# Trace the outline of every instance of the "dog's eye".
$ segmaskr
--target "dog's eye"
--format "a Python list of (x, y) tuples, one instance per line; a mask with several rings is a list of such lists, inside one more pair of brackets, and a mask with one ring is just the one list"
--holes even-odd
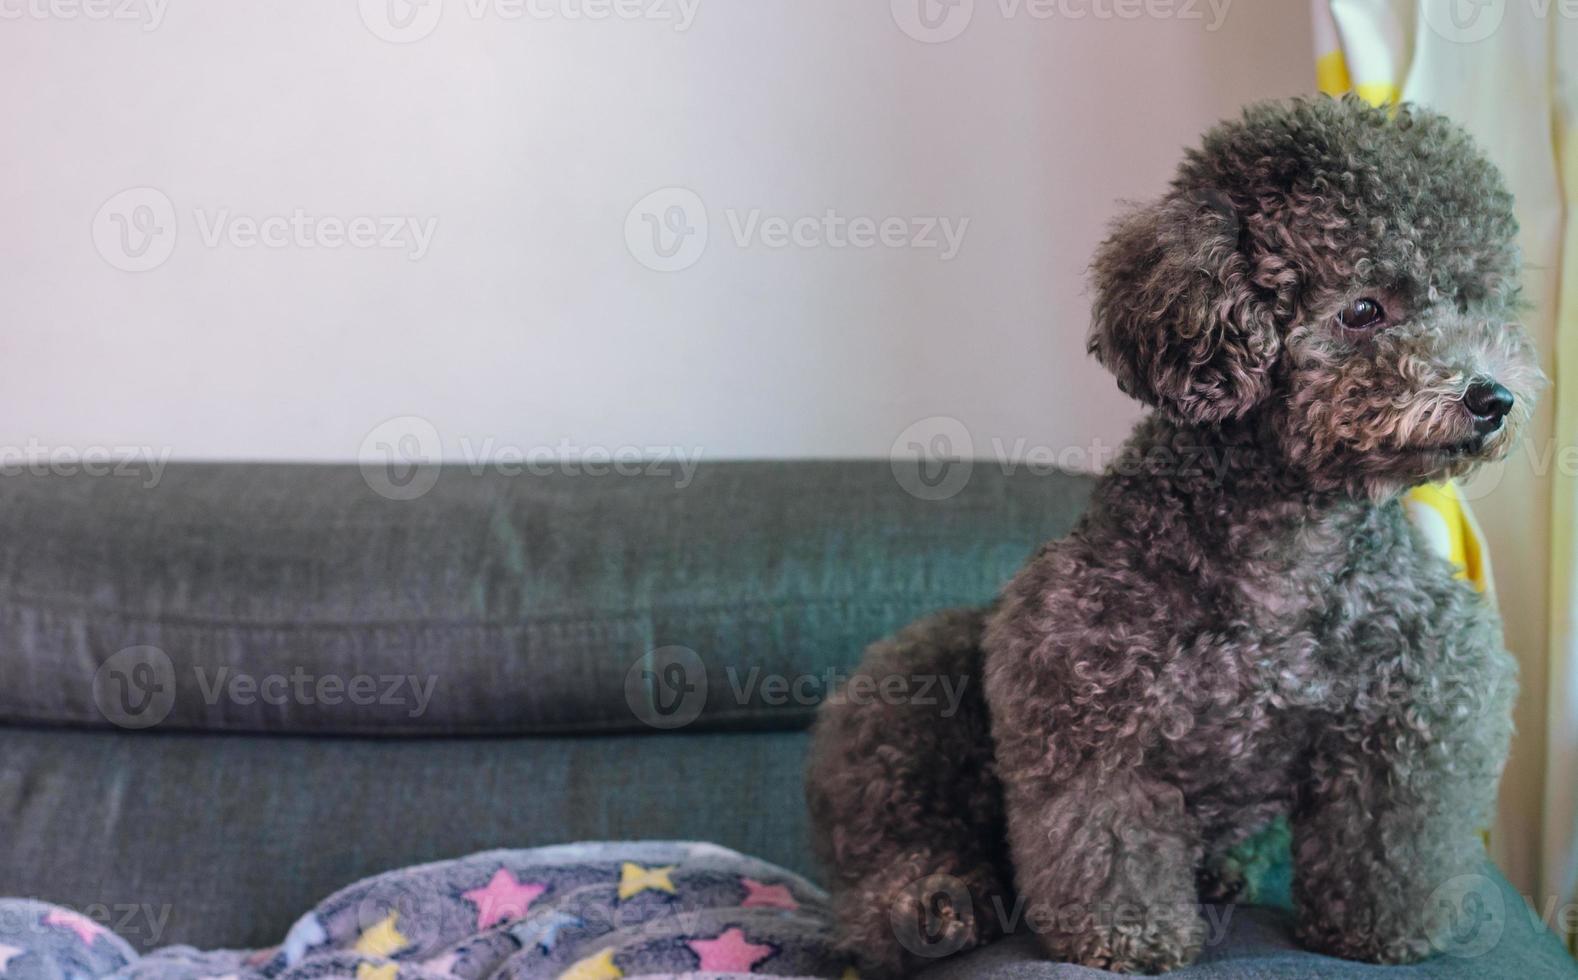
[(1342, 326), (1351, 330), (1374, 330), (1385, 320), (1385, 312), (1376, 300), (1369, 298), (1362, 298), (1354, 301), (1337, 316)]

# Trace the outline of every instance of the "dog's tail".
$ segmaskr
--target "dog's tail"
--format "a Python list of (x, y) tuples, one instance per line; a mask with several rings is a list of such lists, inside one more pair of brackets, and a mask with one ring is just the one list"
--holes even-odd
[(1012, 908), (1000, 789), (995, 773), (988, 713), (981, 682), (982, 610), (956, 610), (931, 616), (868, 648), (860, 666), (822, 708), (814, 729), (807, 784), (814, 847), (829, 879), (841, 946), (873, 974), (905, 975), (938, 958), (1001, 936)]

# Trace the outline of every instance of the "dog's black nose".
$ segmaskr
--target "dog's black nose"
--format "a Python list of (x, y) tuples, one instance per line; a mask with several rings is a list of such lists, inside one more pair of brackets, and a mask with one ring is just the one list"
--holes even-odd
[(1493, 431), (1500, 426), (1503, 419), (1511, 410), (1514, 404), (1514, 396), (1506, 387), (1488, 379), (1477, 379), (1470, 385), (1462, 401), (1475, 418), (1476, 428), (1481, 434)]

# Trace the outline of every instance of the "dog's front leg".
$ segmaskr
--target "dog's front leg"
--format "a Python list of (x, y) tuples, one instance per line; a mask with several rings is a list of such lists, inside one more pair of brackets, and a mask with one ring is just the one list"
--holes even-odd
[(1193, 962), (1206, 935), (1195, 888), (1195, 870), (1202, 854), (1198, 835), (1179, 789), (1130, 769), (1105, 770), (1093, 761), (1055, 785), (1035, 776), (1005, 779), (1007, 825), (1023, 919), (1052, 958), (1127, 973), (1158, 973)]
[(1492, 885), (1482, 875), (1486, 858), (1479, 834), (1490, 818), (1510, 735), (1510, 707), (1515, 690), (1511, 660), (1498, 650), (1474, 664), (1425, 674), (1418, 689), (1394, 693), (1383, 709), (1335, 714), (1321, 735), (1294, 821), (1295, 902), (1299, 913), (1299, 938), (1309, 947), (1346, 958), (1385, 963), (1417, 961), (1455, 941), (1449, 932), (1465, 910), (1463, 887), (1473, 893)]

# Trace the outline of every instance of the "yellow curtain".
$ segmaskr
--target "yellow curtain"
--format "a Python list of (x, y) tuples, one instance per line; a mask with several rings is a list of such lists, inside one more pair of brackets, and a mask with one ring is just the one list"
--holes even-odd
[[(1578, 126), (1574, 125), (1578, 88), (1578, 24), (1555, 5), (1474, 2), (1470, 0), (1313, 0), (1317, 86), (1331, 94), (1353, 91), (1375, 104), (1404, 99), (1444, 110), (1472, 131), (1503, 170), (1517, 198), (1528, 293), (1535, 307), (1528, 321), (1556, 387), (1545, 399), (1519, 455), (1464, 487), (1426, 487), (1409, 496), (1408, 506), (1417, 523), (1483, 588), (1490, 589), (1488, 553), (1495, 552), (1503, 573), (1499, 596), (1509, 648), (1520, 662), (1523, 693), (1517, 711), (1518, 736), (1504, 782), (1492, 850), (1515, 884), (1532, 899), (1572, 901), (1578, 886), (1578, 644), (1574, 610), (1578, 603), (1578, 482), (1573, 451), (1578, 439), (1578, 233), (1565, 218), (1578, 186)], [(1482, 536), (1466, 501), (1473, 499), (1486, 526)]]
[[(1546, 765), (1544, 840), (1549, 888), (1564, 903), (1578, 898), (1578, 461), (1569, 452), (1578, 445), (1578, 222), (1568, 220), (1564, 228), (1556, 334), (1555, 445), (1552, 498), (1550, 650), (1550, 694), (1547, 717), (1549, 740)], [(1578, 213), (1578, 74), (1578, 24), (1565, 17), (1553, 44), (1555, 65), (1561, 66), (1552, 117), (1567, 216)], [(1569, 947), (1578, 951), (1578, 935), (1569, 936)]]

